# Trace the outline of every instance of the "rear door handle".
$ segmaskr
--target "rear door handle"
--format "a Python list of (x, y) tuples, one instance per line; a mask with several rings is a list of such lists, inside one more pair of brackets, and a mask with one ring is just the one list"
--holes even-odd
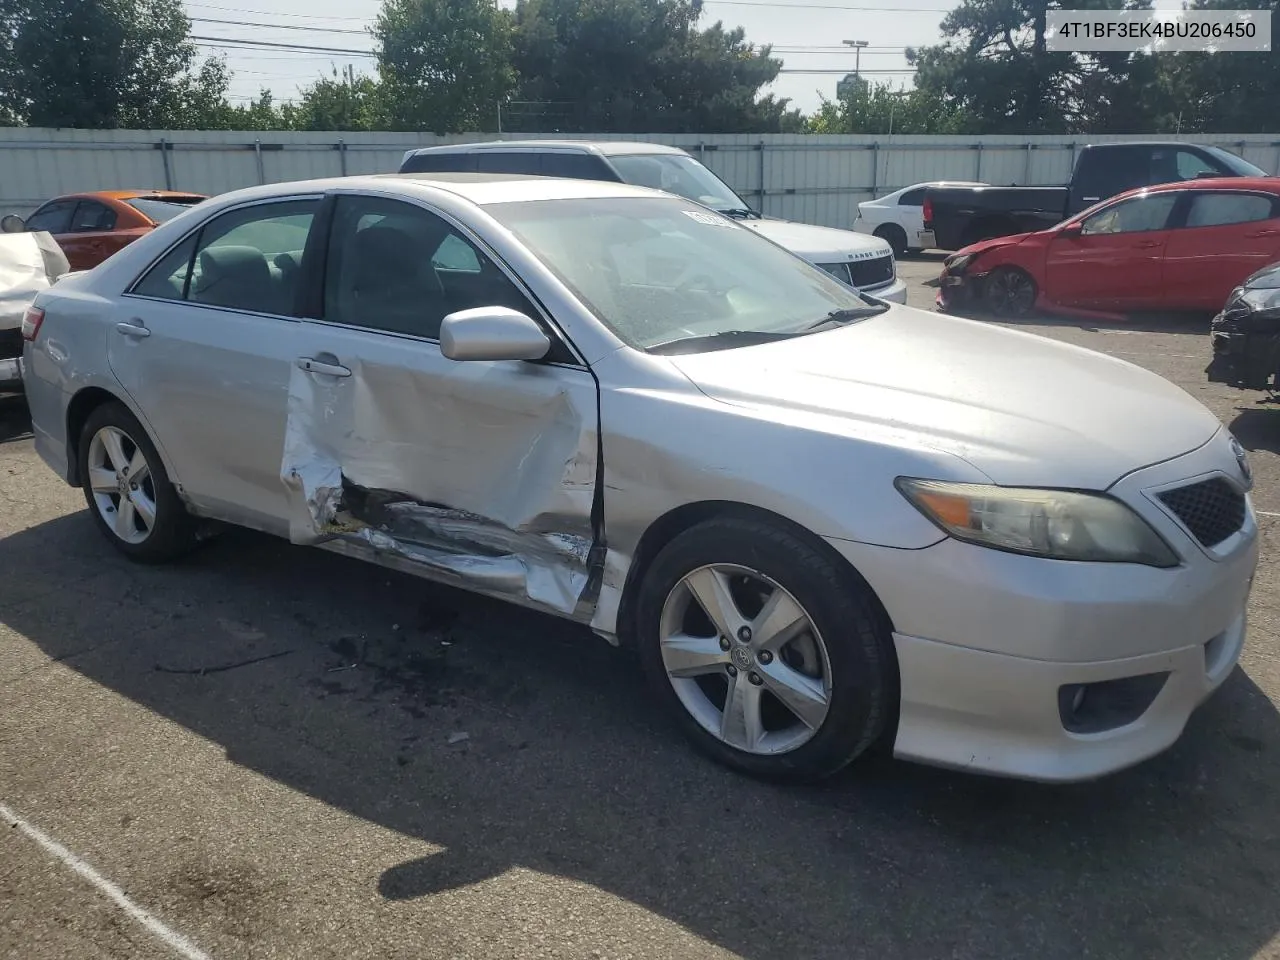
[(1280, 230), (1272, 229), (1262, 229), (1247, 235), (1251, 238), (1256, 238), (1273, 236), (1280, 234)]
[(151, 336), (151, 331), (139, 321), (134, 321), (130, 322), (121, 322), (116, 324), (116, 331), (124, 335), (136, 338), (145, 338)]
[(351, 377), (351, 370), (339, 364), (323, 362), (309, 357), (299, 357), (295, 362), (298, 367), (306, 372), (338, 377)]

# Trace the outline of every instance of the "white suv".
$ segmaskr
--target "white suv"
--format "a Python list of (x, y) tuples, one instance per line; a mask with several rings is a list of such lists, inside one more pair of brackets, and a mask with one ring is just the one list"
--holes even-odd
[(711, 171), (683, 150), (663, 145), (630, 141), (539, 140), (535, 141), (500, 141), (440, 146), (406, 151), (399, 173), (446, 172), (477, 172), (537, 175), (622, 182), (659, 189), (682, 196), (742, 221), (744, 225), (866, 294), (905, 305), (906, 285), (897, 278), (893, 249), (888, 241), (861, 236), (852, 232), (764, 217), (750, 206)]

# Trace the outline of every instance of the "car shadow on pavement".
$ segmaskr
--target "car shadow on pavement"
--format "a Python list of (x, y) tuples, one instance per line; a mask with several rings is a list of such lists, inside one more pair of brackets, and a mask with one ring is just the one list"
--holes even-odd
[(0, 395), (0, 444), (25, 439), (32, 437), (30, 415), (24, 396)]
[(1228, 429), (1248, 451), (1267, 451), (1280, 454), (1280, 403), (1272, 402), (1265, 402), (1265, 397), (1260, 394), (1254, 406), (1248, 407), (1238, 407), (1238, 414), (1231, 422)]
[(94, 534), (83, 511), (0, 539), (6, 596), (0, 619), (64, 666), (225, 748), (227, 759), (345, 812), (444, 849), (409, 862), (368, 864), (383, 897), (404, 903), (520, 868), (571, 878), (630, 901), (746, 958), (960, 957), (1006, 958), (1251, 958), (1280, 933), (1280, 715), (1242, 670), (1194, 716), (1180, 744), (1136, 769), (1090, 784), (1054, 787), (988, 779), (874, 758), (821, 786), (783, 789), (736, 776), (695, 755), (658, 714), (633, 659), (573, 626), (327, 554), (232, 530), (177, 566), (153, 568), (128, 565)]

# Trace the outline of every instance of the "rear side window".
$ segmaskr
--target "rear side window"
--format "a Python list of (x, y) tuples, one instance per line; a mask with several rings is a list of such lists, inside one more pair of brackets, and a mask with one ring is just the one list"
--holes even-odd
[(548, 176), (588, 180), (615, 180), (616, 178), (605, 162), (593, 154), (574, 152), (549, 152), (542, 155), (542, 174)]
[(900, 196), (898, 201), (898, 205), (913, 206), (922, 206), (927, 187), (919, 189), (908, 191)]
[(107, 231), (114, 229), (116, 222), (116, 213), (105, 205), (94, 201), (82, 201), (78, 203), (72, 219), (71, 226), (71, 232), (84, 232)]
[(1193, 196), (1186, 223), (1187, 228), (1210, 227), (1260, 221), (1270, 219), (1274, 216), (1275, 202), (1272, 197), (1255, 194), (1235, 193), (1204, 193)]
[(56, 234), (69, 232), (72, 215), (77, 205), (77, 200), (56, 200), (45, 204), (28, 218), (25, 224), (28, 231), (45, 231)]
[(537, 175), (541, 173), (542, 154), (491, 150), (493, 151), (478, 151), (476, 155), (477, 163), (476, 170), (480, 172)]
[(403, 162), (399, 172), (404, 173), (437, 172), (473, 172), (476, 168), (476, 157), (474, 153), (465, 152), (413, 154)]
[(1076, 195), (1082, 200), (1090, 202), (1107, 199), (1132, 188), (1150, 184), (1149, 156), (1143, 147), (1087, 151), (1083, 153), (1074, 187)]
[(301, 263), (309, 231), (320, 201), (311, 199), (260, 204), (227, 212), (205, 224), (200, 231), (159, 260), (131, 291), (138, 295), (186, 301), (211, 306), (278, 315), (295, 315)]

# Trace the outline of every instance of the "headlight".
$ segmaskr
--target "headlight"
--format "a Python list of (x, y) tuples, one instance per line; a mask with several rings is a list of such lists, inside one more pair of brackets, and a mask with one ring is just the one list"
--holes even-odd
[(1033, 488), (1016, 488), (904, 478), (896, 480), (897, 489), (928, 518), (957, 540), (1020, 554), (1064, 560), (1137, 563), (1161, 568), (1175, 566), (1180, 562), (1171, 549), (1141, 517), (1123, 503), (1106, 495)]
[(1257, 288), (1238, 290), (1239, 298), (1255, 311), (1262, 311), (1275, 309), (1280, 306), (1280, 289)]
[(970, 254), (947, 259), (944, 265), (948, 271), (953, 273), (960, 272), (973, 258), (974, 254)]

